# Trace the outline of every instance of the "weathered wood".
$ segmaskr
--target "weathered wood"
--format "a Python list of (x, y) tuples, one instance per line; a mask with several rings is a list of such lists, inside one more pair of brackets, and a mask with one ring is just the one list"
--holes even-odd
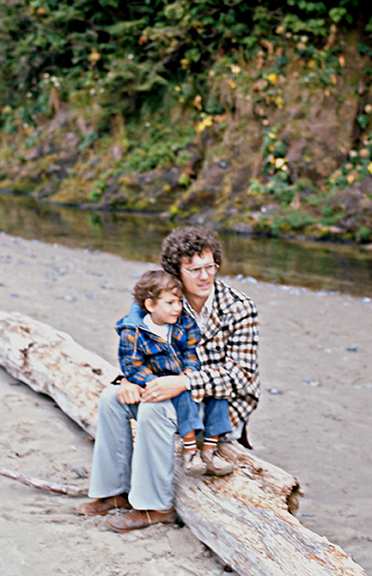
[(87, 495), (87, 490), (82, 489), (76, 486), (65, 484), (61, 484), (48, 481), (37, 478), (27, 476), (19, 472), (0, 466), (0, 475), (17, 480), (21, 483), (38, 489), (55, 493), (60, 493), (75, 497)]
[[(176, 507), (180, 516), (198, 538), (206, 544), (227, 564), (243, 576), (366, 576), (364, 570), (354, 562), (340, 548), (302, 526), (292, 514), (297, 508), (301, 490), (297, 480), (279, 468), (257, 458), (236, 443), (222, 444), (220, 448), (226, 458), (235, 462), (234, 474), (221, 478), (214, 477), (188, 478), (183, 472), (180, 442), (177, 442), (175, 483)], [(86, 350), (73, 341), (71, 337), (48, 326), (16, 313), (8, 314), (0, 312), (0, 364), (11, 374), (37, 391), (50, 395), (63, 410), (94, 438), (97, 419), (97, 401), (102, 388), (116, 376), (117, 370), (98, 356)]]
[(50, 326), (17, 313), (8, 313), (0, 312), (0, 363), (12, 376), (29, 385), (33, 390), (49, 395), (68, 416), (94, 437), (97, 423), (97, 400), (102, 389), (116, 377), (119, 371), (109, 363), (96, 354), (87, 350), (74, 341), (68, 334), (56, 330)]

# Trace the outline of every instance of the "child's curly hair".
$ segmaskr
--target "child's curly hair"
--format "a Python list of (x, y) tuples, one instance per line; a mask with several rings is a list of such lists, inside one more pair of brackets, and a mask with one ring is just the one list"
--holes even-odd
[(144, 273), (134, 287), (133, 294), (134, 299), (144, 311), (146, 311), (145, 300), (150, 299), (155, 302), (160, 298), (162, 292), (167, 291), (182, 296), (182, 285), (179, 279), (165, 271), (161, 270), (152, 270)]
[(208, 250), (212, 252), (214, 258), (214, 262), (220, 266), (223, 258), (223, 252), (221, 244), (215, 232), (211, 229), (200, 226), (188, 226), (176, 228), (164, 239), (162, 246), (161, 258), (161, 264), (164, 270), (180, 279), (181, 258), (185, 257), (190, 259), (196, 254), (200, 256), (204, 251)]

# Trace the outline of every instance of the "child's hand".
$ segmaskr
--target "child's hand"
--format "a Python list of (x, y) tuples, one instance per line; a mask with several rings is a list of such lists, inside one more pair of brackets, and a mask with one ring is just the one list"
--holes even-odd
[(118, 391), (118, 395), (119, 401), (123, 404), (135, 404), (140, 402), (143, 390), (139, 385), (131, 383), (124, 378), (123, 378), (119, 387)]

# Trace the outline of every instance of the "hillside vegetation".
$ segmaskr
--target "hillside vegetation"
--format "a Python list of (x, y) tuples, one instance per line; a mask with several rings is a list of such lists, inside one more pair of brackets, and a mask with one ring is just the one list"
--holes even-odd
[(211, 223), (216, 227), (248, 233), (262, 233), (277, 236), (298, 235), (372, 243), (372, 7), (353, 0), (313, 2), (302, 0), (251, 2), (240, 0), (207, 0), (166, 2), (159, 0), (58, 0), (0, 0), (0, 190), (27, 193), (46, 201), (103, 209), (157, 212), (181, 222)]

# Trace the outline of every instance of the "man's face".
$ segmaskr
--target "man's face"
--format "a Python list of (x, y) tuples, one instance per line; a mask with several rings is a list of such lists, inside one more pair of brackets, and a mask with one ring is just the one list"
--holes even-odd
[(191, 259), (184, 257), (181, 260), (181, 265), (180, 276), (183, 286), (184, 293), (187, 299), (189, 296), (207, 299), (212, 289), (217, 269), (215, 270), (213, 266), (214, 262), (214, 258), (212, 252), (206, 249), (201, 255), (195, 254)]

